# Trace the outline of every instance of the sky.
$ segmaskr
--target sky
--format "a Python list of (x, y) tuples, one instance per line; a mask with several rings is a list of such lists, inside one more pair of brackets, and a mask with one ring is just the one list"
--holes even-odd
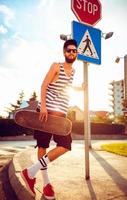
[[(64, 60), (62, 48), (63, 48), (63, 42), (60, 38), (60, 34), (72, 34), (72, 20), (78, 21), (71, 9), (71, 0), (4, 0), (0, 0), (0, 115), (6, 115), (5, 109), (9, 106), (11, 102), (15, 104), (22, 90), (25, 94), (24, 99), (27, 101), (35, 90), (40, 100), (40, 90), (41, 84), (48, 70), (53, 62), (63, 62)], [(110, 99), (109, 93), (111, 93), (109, 89), (109, 83), (114, 80), (120, 80), (124, 78), (124, 56), (127, 52), (127, 28), (126, 24), (127, 14), (127, 0), (101, 0), (102, 8), (102, 19), (94, 27), (99, 29), (104, 33), (112, 31), (114, 32), (113, 37), (107, 40), (102, 38), (102, 45), (101, 49), (102, 55), (102, 61), (101, 65), (89, 64), (88, 74), (89, 86), (89, 106), (90, 110), (104, 110), (111, 111), (110, 103), (109, 99)], [(79, 86), (83, 83), (83, 61), (77, 60), (74, 64), (75, 72), (74, 85)], [(76, 105), (83, 109), (84, 104), (83, 93), (79, 92), (79, 93), (71, 91), (70, 105)], [(121, 56), (120, 63), (114, 63), (117, 56)]]

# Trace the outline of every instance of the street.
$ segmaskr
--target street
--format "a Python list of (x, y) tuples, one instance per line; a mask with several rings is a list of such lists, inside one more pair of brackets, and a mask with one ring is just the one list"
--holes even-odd
[[(24, 141), (0, 141), (0, 200), (18, 200), (9, 182), (8, 171), (9, 161), (11, 161), (14, 155), (19, 152), (24, 150), (30, 147), (33, 147), (33, 150), (36, 143), (36, 141), (34, 140), (26, 140)], [(91, 142), (93, 150), (98, 150), (101, 148), (99, 147), (101, 143), (117, 142), (124, 142), (127, 140), (92, 140)], [(84, 152), (85, 148), (83, 148), (84, 141), (82, 140), (73, 140), (72, 147), (73, 152), (75, 150), (75, 146), (80, 149), (81, 147)], [(52, 140), (51, 145), (55, 145), (55, 144)], [(84, 153), (82, 152), (84, 155), (85, 157), (85, 151)]]
[[(36, 145), (36, 141), (35, 140), (31, 140), (13, 141), (14, 140), (9, 141), (5, 140), (7, 141), (0, 141), (0, 200), (18, 200), (16, 196), (14, 191), (13, 190), (9, 181), (8, 172), (9, 163), (12, 159), (15, 154), (26, 149), (30, 147), (34, 147)], [(74, 140), (73, 142), (76, 143), (81, 144), (85, 141), (79, 140)], [(55, 142), (51, 141), (51, 145), (54, 145), (54, 143)], [(96, 141), (92, 142), (93, 143)]]
[(23, 150), (24, 149), (28, 148), (32, 146), (34, 147), (35, 145), (35, 141), (0, 141), (0, 199), (3, 200), (17, 200), (17, 198), (14, 192), (13, 191), (11, 186), (9, 182), (8, 171), (8, 169), (9, 163), (15, 154)]

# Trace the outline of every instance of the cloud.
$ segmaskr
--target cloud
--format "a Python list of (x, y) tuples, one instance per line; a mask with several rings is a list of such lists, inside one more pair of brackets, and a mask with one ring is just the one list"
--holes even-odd
[(25, 42), (26, 40), (22, 37), (20, 32), (15, 32), (12, 36), (12, 38), (11, 38), (16, 46), (17, 45), (18, 45)]
[(51, 8), (52, 2), (51, 0), (40, 0), (38, 7), (38, 9), (42, 10), (43, 9), (47, 9), (45, 8), (49, 9), (50, 6)]
[[(6, 65), (10, 67), (9, 68), (17, 70), (19, 72), (25, 74), (23, 73), (29, 74), (29, 72), (34, 75), (36, 70), (40, 70), (40, 74), (42, 70), (42, 65), (43, 67), (45, 62), (46, 66), (49, 66), (49, 63), (51, 63), (53, 58), (53, 54), (47, 46), (46, 47), (42, 41), (30, 41), (26, 40), (22, 37), (21, 37), (19, 32), (18, 32), (13, 35), (13, 44), (15, 45), (12, 45), (7, 55), (6, 56)], [(43, 71), (46, 71), (46, 68), (44, 68)]]
[(0, 34), (6, 34), (8, 31), (6, 27), (2, 25), (0, 25)]
[(4, 5), (0, 5), (0, 13), (4, 14), (5, 17), (4, 22), (7, 27), (10, 27), (10, 20), (12, 20), (13, 19), (15, 14), (14, 13), (10, 8)]

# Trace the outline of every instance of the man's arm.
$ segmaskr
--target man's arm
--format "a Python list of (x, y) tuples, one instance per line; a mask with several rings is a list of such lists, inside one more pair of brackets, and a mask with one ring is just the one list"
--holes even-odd
[(45, 77), (43, 82), (41, 86), (41, 106), (40, 111), (39, 120), (43, 121), (47, 121), (48, 113), (47, 114), (46, 101), (46, 94), (47, 88), (49, 84), (49, 83), (53, 82), (55, 76), (58, 74), (59, 70), (59, 65), (57, 63), (53, 63), (50, 68), (46, 76)]
[(84, 83), (82, 83), (81, 87), (73, 86), (73, 85), (70, 87), (76, 91), (83, 91), (87, 88), (86, 87)]

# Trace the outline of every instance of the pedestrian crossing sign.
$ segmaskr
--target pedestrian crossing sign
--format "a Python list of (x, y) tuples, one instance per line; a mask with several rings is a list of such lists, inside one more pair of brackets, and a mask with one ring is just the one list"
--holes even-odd
[(72, 30), (73, 40), (74, 38), (77, 42), (78, 48), (78, 53), (77, 58), (80, 60), (96, 64), (101, 64), (101, 32), (100, 30), (87, 25), (85, 25), (81, 23), (74, 21), (72, 23)]

